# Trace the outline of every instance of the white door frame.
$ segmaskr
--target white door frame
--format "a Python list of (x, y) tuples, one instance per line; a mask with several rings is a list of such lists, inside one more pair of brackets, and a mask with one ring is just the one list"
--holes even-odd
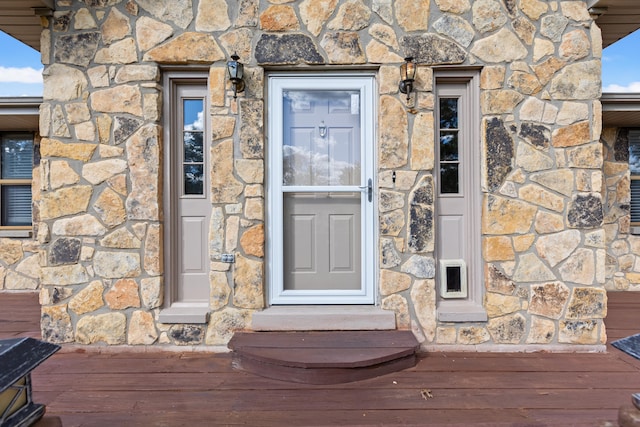
[[(269, 120), (268, 141), (268, 156), (267, 193), (268, 203), (267, 222), (268, 292), (270, 304), (374, 304), (376, 300), (375, 285), (377, 266), (377, 230), (376, 211), (377, 189), (374, 163), (376, 150), (375, 137), (376, 110), (375, 83), (374, 74), (352, 73), (275, 73), (268, 76), (268, 116)], [(357, 290), (284, 290), (283, 265), (283, 170), (282, 154), (283, 114), (283, 91), (288, 89), (337, 90), (358, 90), (360, 95), (361, 145), (362, 172), (359, 186), (346, 186), (339, 188), (344, 191), (361, 193), (361, 261), (362, 281), (361, 288)], [(373, 184), (373, 192), (370, 203), (367, 186), (369, 178)], [(312, 187), (317, 191), (336, 191), (336, 187)], [(292, 190), (303, 191), (308, 187), (297, 187)]]

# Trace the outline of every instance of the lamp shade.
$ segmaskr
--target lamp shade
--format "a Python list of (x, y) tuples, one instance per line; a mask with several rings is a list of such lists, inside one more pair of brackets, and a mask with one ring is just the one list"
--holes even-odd
[(232, 60), (227, 62), (227, 67), (230, 78), (232, 82), (236, 82), (241, 81), (243, 77), (244, 67), (242, 63), (238, 62), (239, 56), (235, 54), (231, 56)]
[(411, 81), (415, 79), (416, 69), (416, 65), (413, 61), (413, 57), (407, 57), (404, 62), (401, 66), (401, 80), (406, 81)]

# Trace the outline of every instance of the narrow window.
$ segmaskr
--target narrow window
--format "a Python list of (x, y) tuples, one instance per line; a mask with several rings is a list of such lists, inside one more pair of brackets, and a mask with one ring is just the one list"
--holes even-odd
[(631, 182), (630, 183), (630, 220), (633, 234), (640, 234), (640, 130), (630, 130), (628, 135), (629, 141), (629, 166)]
[(0, 135), (0, 216), (0, 231), (26, 231), (31, 230), (32, 222), (32, 195), (31, 191), (34, 147), (34, 138), (33, 133), (5, 133)]
[(436, 256), (439, 266), (437, 274), (438, 288), (438, 320), (455, 322), (485, 321), (487, 317), (483, 305), (483, 263), (481, 247), (481, 194), (480, 178), (482, 151), (482, 142), (480, 136), (480, 122), (478, 72), (474, 70), (443, 70), (435, 72), (436, 92), (436, 142), (435, 177), (437, 191), (436, 198)]

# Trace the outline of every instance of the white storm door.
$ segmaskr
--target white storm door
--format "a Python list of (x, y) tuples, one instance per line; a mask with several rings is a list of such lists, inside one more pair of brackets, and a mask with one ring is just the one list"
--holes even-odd
[(269, 105), (270, 123), (269, 227), (270, 233), (270, 303), (275, 304), (374, 304), (375, 255), (373, 167), (374, 150), (373, 123), (374, 113), (373, 76), (315, 76), (277, 75), (270, 77)]

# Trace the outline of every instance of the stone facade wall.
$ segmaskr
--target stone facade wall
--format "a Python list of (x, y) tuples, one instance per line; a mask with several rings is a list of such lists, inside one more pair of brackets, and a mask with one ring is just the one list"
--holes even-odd
[[(605, 239), (601, 193), (603, 156), (600, 140), (600, 32), (587, 11), (585, 1), (479, 0), (57, 0), (55, 13), (43, 33), (44, 90), (39, 242), (46, 251), (41, 275), (42, 337), (57, 342), (124, 344), (224, 345), (235, 330), (249, 327), (252, 313), (264, 307), (264, 210), (265, 133), (264, 66), (308, 67), (378, 69), (378, 170), (380, 242), (379, 294), (381, 307), (395, 311), (398, 328), (412, 328), (424, 345), (537, 344), (601, 344), (605, 342)], [(211, 316), (207, 325), (163, 325), (156, 321), (162, 303), (162, 134), (160, 64), (208, 64), (213, 158), (211, 241)], [(434, 95), (433, 66), (481, 67), (480, 92), (483, 203), (482, 230), (488, 323), (439, 323), (436, 319), (436, 297), (434, 240), (433, 212)], [(398, 90), (400, 62), (411, 54), (419, 65), (414, 105), (408, 106)], [(246, 66), (247, 89), (234, 102), (225, 75), (225, 61), (235, 51)], [(222, 248), (238, 255), (234, 266), (220, 263)]]
[(601, 139), (604, 149), (604, 199), (605, 205), (604, 228), (606, 232), (607, 253), (606, 266), (606, 281), (605, 286), (608, 291), (640, 291), (640, 236), (630, 234), (630, 181), (628, 128), (605, 128), (602, 133)]

